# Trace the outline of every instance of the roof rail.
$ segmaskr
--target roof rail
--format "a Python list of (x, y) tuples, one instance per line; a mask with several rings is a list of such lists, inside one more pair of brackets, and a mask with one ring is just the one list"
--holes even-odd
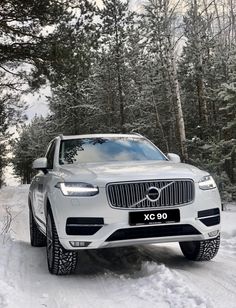
[(141, 137), (145, 137), (143, 135), (139, 133), (132, 130), (131, 131), (130, 133)]
[(63, 139), (63, 134), (59, 134), (59, 138), (62, 139)]

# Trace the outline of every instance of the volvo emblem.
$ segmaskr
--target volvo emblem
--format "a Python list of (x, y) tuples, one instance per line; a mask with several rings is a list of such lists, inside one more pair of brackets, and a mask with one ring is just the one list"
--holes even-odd
[(161, 191), (159, 188), (152, 186), (154, 187), (149, 187), (146, 193), (146, 198), (151, 202), (155, 202), (159, 200), (160, 199), (160, 195)]
[(159, 200), (161, 196), (162, 191), (173, 184), (174, 184), (174, 180), (166, 185), (160, 188), (153, 186), (149, 187), (145, 193), (145, 197), (140, 200), (137, 202), (130, 205), (129, 207), (134, 207), (143, 202), (146, 200), (150, 201), (151, 202), (155, 202)]

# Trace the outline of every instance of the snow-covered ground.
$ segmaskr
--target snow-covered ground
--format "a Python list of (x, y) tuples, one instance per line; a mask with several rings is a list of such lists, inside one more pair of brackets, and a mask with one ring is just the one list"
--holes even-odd
[(20, 186), (18, 187), (6, 187), (0, 191), (0, 308), (6, 307), (13, 308), (35, 308), (44, 307), (55, 308), (59, 307), (82, 308), (114, 308), (118, 307), (139, 308), (152, 307), (165, 308), (169, 307), (173, 308), (236, 307), (236, 205), (229, 205), (222, 216), (223, 223), (222, 242), (220, 250), (216, 258), (209, 262), (196, 263), (188, 261), (183, 257), (177, 244), (144, 245), (135, 247), (108, 249), (79, 253), (79, 264), (75, 275), (59, 277), (48, 274), (47, 268), (45, 248), (32, 248), (29, 243), (27, 197), (28, 186)]

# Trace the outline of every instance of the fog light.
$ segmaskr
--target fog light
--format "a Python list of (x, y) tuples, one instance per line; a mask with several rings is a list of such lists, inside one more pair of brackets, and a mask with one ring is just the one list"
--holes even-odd
[(71, 246), (74, 247), (88, 247), (91, 242), (77, 241), (70, 241)]
[(220, 230), (216, 230), (208, 233), (209, 237), (214, 237), (218, 235), (219, 231)]

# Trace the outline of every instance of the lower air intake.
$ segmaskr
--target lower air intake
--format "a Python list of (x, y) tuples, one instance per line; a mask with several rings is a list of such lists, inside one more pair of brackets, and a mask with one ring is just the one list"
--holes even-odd
[(127, 240), (136, 239), (150, 238), (159, 237), (176, 236), (193, 235), (197, 235), (201, 233), (192, 226), (186, 224), (184, 225), (153, 226), (149, 227), (138, 227), (134, 228), (120, 229), (116, 231), (107, 238), (106, 242), (115, 241)]

